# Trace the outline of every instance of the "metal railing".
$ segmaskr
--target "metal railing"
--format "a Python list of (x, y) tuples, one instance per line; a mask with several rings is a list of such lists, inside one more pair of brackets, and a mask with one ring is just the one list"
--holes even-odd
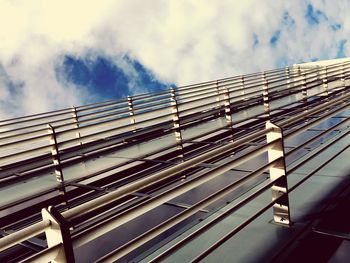
[[(44, 191), (58, 191), (63, 198), (51, 205), (63, 205), (61, 212), (53, 206), (41, 210), (42, 220), (19, 230), (0, 239), (0, 252), (45, 232), (48, 248), (31, 256), (28, 260), (67, 262), (74, 261), (74, 250), (159, 206), (259, 156), (267, 154), (267, 162), (238, 180), (211, 194), (200, 201), (107, 254), (97, 261), (112, 261), (121, 258), (202, 209), (226, 196), (248, 182), (268, 172), (271, 180), (265, 182), (253, 193), (155, 258), (154, 262), (168, 256), (185, 244), (266, 191), (272, 191), (272, 201), (193, 260), (198, 262), (267, 210), (273, 208), (273, 221), (286, 225), (291, 224), (288, 194), (313, 175), (314, 171), (288, 190), (287, 176), (333, 144), (348, 135), (348, 117), (286, 153), (284, 146), (285, 140), (297, 135), (349, 109), (350, 96), (346, 82), (350, 71), (350, 62), (328, 66), (304, 69), (299, 67), (286, 68), (176, 88), (152, 94), (143, 94), (127, 98), (1, 121), (0, 126), (0, 165), (1, 183), (9, 185), (20, 180), (48, 170), (54, 170), (58, 185)], [(87, 159), (104, 154), (117, 147), (127, 148), (136, 141), (143, 141), (143, 136), (155, 137), (167, 134), (174, 134), (174, 141), (157, 151), (150, 150), (145, 156), (121, 163), (118, 167), (138, 161), (163, 162), (153, 157), (171, 150), (178, 161), (163, 161), (164, 165), (159, 170), (121, 185), (111, 191), (73, 206), (68, 205), (69, 186), (81, 181), (111, 174), (117, 168), (113, 165), (97, 173), (86, 174), (77, 179), (65, 181), (64, 172), (66, 167), (73, 166), (77, 159)], [(155, 192), (145, 199), (127, 209), (92, 223), (76, 233), (71, 229), (93, 220), (109, 211), (112, 204), (124, 203), (123, 199), (151, 188), (159, 189), (159, 185), (167, 185), (163, 190)], [(296, 152), (336, 130), (341, 132), (324, 143), (309, 155), (286, 166), (287, 160)], [(185, 131), (219, 118), (224, 119), (225, 125), (188, 137), (184, 136)], [(260, 111), (236, 121), (236, 114), (258, 106)], [(37, 194), (2, 206), (6, 209), (37, 196)], [(250, 131), (243, 123), (253, 119), (255, 124)], [(207, 140), (208, 136), (215, 139), (219, 132), (222, 144)], [(204, 144), (205, 148), (194, 148), (193, 153), (185, 147)], [(233, 137), (242, 126), (245, 133)], [(246, 148), (242, 155), (231, 157), (233, 153), (239, 152)], [(184, 172), (190, 175), (183, 177)]]

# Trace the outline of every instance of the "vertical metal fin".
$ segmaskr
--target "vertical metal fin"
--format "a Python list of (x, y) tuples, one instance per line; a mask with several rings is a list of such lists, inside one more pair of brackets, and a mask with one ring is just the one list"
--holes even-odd
[(284, 197), (279, 199), (273, 206), (274, 220), (277, 223), (288, 225), (291, 225), (288, 193), (288, 189), (286, 173), (285, 156), (284, 151), (283, 138), (283, 134), (282, 129), (278, 126), (269, 121), (265, 124), (267, 129), (272, 128), (274, 129), (267, 134), (267, 143), (274, 142), (272, 147), (268, 151), (268, 161), (271, 162), (278, 160), (274, 166), (270, 168), (270, 177), (272, 181), (277, 180), (275, 184), (271, 187), (272, 195), (272, 200), (275, 200), (284, 194)]

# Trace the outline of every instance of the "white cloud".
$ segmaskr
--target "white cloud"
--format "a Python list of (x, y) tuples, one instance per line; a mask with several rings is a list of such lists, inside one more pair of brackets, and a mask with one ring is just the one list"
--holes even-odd
[[(261, 70), (274, 68), (284, 61), (290, 64), (301, 61), (306, 61), (316, 58), (331, 58), (336, 57), (339, 41), (348, 39), (350, 26), (349, 1), (311, 1), (315, 11), (320, 10), (327, 15), (329, 21), (321, 20), (319, 25), (310, 25), (305, 18), (307, 1), (265, 1), (251, 0), (247, 1), (229, 0), (216, 1), (184, 0), (156, 0), (152, 1), (136, 0), (106, 0), (102, 1), (70, 0), (43, 1), (37, 0), (1, 0), (0, 5), (0, 62), (13, 83), (23, 83), (20, 96), (13, 97), (0, 77), (0, 97), (9, 101), (16, 99), (17, 111), (6, 111), (0, 106), (0, 119), (19, 114), (28, 114), (82, 103), (88, 95), (85, 91), (70, 84), (57, 82), (54, 69), (59, 58), (65, 53), (82, 55), (88, 50), (103, 51), (133, 75), (132, 70), (122, 63), (120, 56), (126, 53), (151, 70), (159, 79), (180, 84), (186, 84)], [(275, 47), (270, 46), (270, 40), (277, 30), (281, 30)], [(295, 24), (283, 23), (283, 16), (287, 11)], [(336, 23), (343, 27), (335, 31), (330, 26)], [(350, 52), (349, 42), (344, 47), (346, 54)], [(254, 47), (254, 33), (257, 37), (259, 43)]]

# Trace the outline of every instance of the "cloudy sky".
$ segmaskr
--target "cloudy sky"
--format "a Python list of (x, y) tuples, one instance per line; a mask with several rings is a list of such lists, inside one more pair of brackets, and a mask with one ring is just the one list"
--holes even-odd
[(131, 94), (160, 90), (170, 86), (188, 84), (290, 65), (306, 61), (346, 57), (350, 51), (350, 0), (295, 0), (291, 1), (273, 0), (222, 0), (218, 1), (182, 0), (0, 0), (0, 119), (8, 118), (125, 96)]

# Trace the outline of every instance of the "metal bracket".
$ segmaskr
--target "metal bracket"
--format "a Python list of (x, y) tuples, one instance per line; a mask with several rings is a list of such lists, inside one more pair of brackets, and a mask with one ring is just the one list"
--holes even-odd
[[(266, 129), (274, 128), (266, 135), (267, 143), (274, 142), (272, 147), (268, 151), (268, 160), (270, 163), (277, 160), (277, 164), (269, 169), (271, 181), (275, 181), (275, 184), (271, 187), (272, 195), (272, 200), (280, 199), (273, 205), (274, 221), (277, 223), (285, 225), (291, 225), (289, 203), (288, 192), (288, 188), (286, 174), (285, 156), (284, 151), (283, 136), (282, 129), (278, 126), (268, 121), (266, 124)], [(284, 197), (280, 198), (282, 195), (284, 195)]]
[(134, 115), (135, 115), (134, 111), (133, 98), (130, 96), (128, 96), (127, 99), (128, 103), (128, 107), (130, 119), (130, 123), (132, 124), (132, 129), (135, 133), (136, 130), (136, 126), (135, 125), (136, 121)]
[(178, 150), (181, 152), (180, 157), (182, 158), (184, 157), (183, 142), (181, 129), (180, 118), (179, 114), (178, 103), (175, 90), (176, 89), (172, 88), (170, 89), (171, 97), (171, 102), (173, 117), (173, 124), (177, 146)]
[(69, 231), (70, 226), (69, 222), (63, 217), (55, 207), (51, 206), (50, 207), (42, 209), (42, 214), (43, 220), (49, 219), (51, 223), (51, 227), (45, 231), (47, 242), (49, 248), (61, 244), (62, 247), (56, 257), (52, 262), (58, 262), (56, 263), (65, 262), (75, 262), (73, 249), (72, 242), (70, 234), (70, 229)]
[[(79, 129), (79, 123), (78, 114), (77, 110), (75, 106), (73, 106), (71, 107), (72, 111), (72, 116), (74, 124), (74, 126), (77, 130), (76, 135), (77, 140), (78, 139), (82, 138), (81, 137), (81, 135)], [(82, 145), (82, 141), (80, 140), (79, 140), (78, 145)]]
[(262, 91), (264, 110), (267, 115), (270, 116), (270, 111), (269, 98), (268, 85), (268, 81), (266, 77), (266, 73), (264, 71), (263, 73), (262, 80), (263, 84)]
[(57, 141), (56, 134), (54, 127), (50, 124), (48, 124), (48, 133), (50, 134), (50, 138), (49, 142), (52, 147), (51, 154), (52, 154), (52, 158), (55, 169), (55, 173), (56, 179), (59, 185), (59, 193), (65, 197), (66, 193), (64, 179), (59, 152)]

